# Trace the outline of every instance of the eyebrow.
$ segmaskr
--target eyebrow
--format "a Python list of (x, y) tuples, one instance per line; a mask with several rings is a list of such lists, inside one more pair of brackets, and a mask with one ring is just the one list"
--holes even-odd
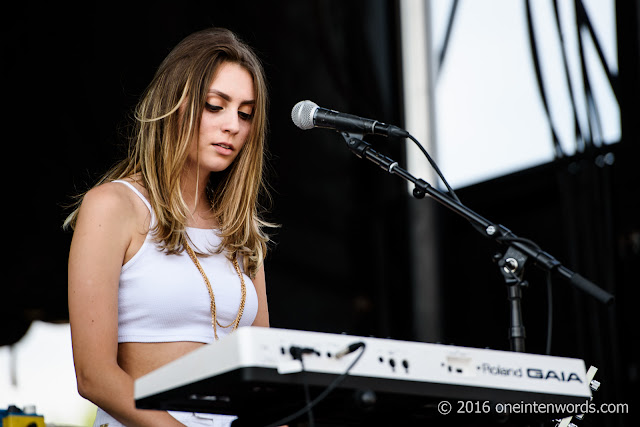
[[(208, 94), (214, 94), (220, 97), (228, 102), (231, 102), (231, 97), (227, 94), (223, 92), (214, 89), (210, 89)], [(255, 100), (247, 100), (240, 102), (240, 105), (253, 105), (255, 104)]]

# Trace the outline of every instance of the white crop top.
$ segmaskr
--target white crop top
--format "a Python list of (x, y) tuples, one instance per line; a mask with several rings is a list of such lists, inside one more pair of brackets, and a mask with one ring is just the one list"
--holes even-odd
[[(165, 342), (188, 341), (211, 343), (215, 341), (210, 308), (210, 297), (204, 280), (197, 268), (186, 252), (174, 255), (168, 255), (162, 251), (149, 232), (141, 248), (121, 269), (118, 297), (118, 342)], [(218, 322), (226, 326), (236, 319), (241, 299), (241, 283), (233, 265), (222, 253), (198, 258), (210, 282), (215, 298)], [(211, 253), (222, 241), (213, 229), (187, 228), (187, 233), (196, 252)], [(250, 326), (257, 315), (258, 303), (257, 294), (250, 278), (243, 273), (246, 289), (246, 299), (244, 311), (239, 326)], [(129, 182), (117, 180), (133, 190), (151, 211), (151, 225), (155, 224), (155, 217), (148, 200)], [(231, 328), (218, 327), (217, 332), (219, 339), (231, 333)]]

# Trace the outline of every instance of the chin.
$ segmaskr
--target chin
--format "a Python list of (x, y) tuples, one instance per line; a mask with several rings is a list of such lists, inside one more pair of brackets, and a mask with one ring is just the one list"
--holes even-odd
[(227, 162), (213, 162), (206, 164), (203, 165), (203, 169), (204, 169), (212, 173), (221, 172), (222, 172), (226, 170), (231, 166), (232, 162), (233, 161), (229, 161)]

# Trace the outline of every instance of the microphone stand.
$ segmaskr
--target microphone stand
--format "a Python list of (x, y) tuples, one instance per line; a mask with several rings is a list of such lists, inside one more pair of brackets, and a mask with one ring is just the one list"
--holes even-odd
[(521, 303), (522, 295), (521, 288), (527, 284), (522, 279), (525, 264), (528, 259), (532, 259), (535, 265), (544, 270), (558, 274), (571, 284), (607, 305), (613, 301), (613, 296), (587, 279), (565, 267), (551, 255), (543, 251), (534, 243), (527, 239), (520, 238), (502, 225), (491, 222), (432, 186), (422, 179), (415, 177), (399, 166), (397, 162), (375, 151), (370, 144), (362, 140), (363, 135), (340, 132), (350, 150), (358, 157), (370, 160), (389, 173), (399, 176), (414, 184), (413, 196), (418, 199), (424, 198), (427, 194), (438, 202), (469, 221), (473, 227), (486, 237), (506, 246), (507, 250), (498, 261), (498, 265), (508, 287), (508, 297), (510, 304), (510, 324), (509, 335), (511, 351), (524, 352), (525, 330), (522, 321)]

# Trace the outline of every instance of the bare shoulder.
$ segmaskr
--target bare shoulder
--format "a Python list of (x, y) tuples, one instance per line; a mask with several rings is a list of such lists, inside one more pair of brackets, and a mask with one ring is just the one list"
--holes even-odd
[[(109, 228), (116, 227), (122, 230), (128, 230), (129, 235), (146, 235), (150, 227), (151, 217), (149, 209), (137, 194), (126, 185), (116, 182), (109, 182), (95, 187), (85, 194), (77, 216), (76, 231), (88, 225), (92, 228), (99, 227)], [(146, 191), (141, 187), (134, 184), (135, 188), (145, 196)]]
[(124, 185), (111, 182), (95, 187), (85, 194), (80, 208), (79, 219), (89, 216), (96, 219), (100, 218), (104, 220), (110, 218), (121, 221), (135, 216), (136, 210), (135, 200), (131, 196), (136, 197), (131, 190)]
[[(84, 264), (100, 262), (102, 266), (110, 262), (118, 267), (132, 255), (129, 253), (141, 245), (136, 239), (142, 239), (145, 233), (141, 233), (148, 222), (149, 212), (139, 198), (130, 188), (120, 183), (111, 182), (97, 186), (85, 194), (79, 210), (73, 236), (70, 255), (72, 260), (84, 260)], [(131, 249), (132, 242), (137, 244), (136, 248)]]

